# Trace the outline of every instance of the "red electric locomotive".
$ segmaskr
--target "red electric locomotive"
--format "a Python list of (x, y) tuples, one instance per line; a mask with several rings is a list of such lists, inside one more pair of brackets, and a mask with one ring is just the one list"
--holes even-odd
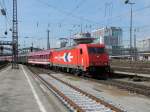
[(78, 44), (80, 45), (65, 48), (59, 49), (55, 49), (51, 54), (50, 58), (50, 62), (52, 62), (52, 66), (56, 68), (60, 68), (65, 70), (69, 72), (74, 72), (78, 74), (85, 73), (91, 73), (98, 74), (106, 72), (109, 72), (109, 57), (105, 50), (105, 46), (102, 44)]

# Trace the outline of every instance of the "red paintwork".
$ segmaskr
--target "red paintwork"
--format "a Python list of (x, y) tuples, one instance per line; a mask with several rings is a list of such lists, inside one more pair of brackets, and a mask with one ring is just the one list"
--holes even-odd
[[(69, 49), (55, 50), (52, 52), (52, 58), (50, 58), (50, 61), (54, 64), (58, 64), (64, 66), (62, 65), (67, 65), (68, 67), (72, 67), (71, 66), (83, 68), (84, 72), (85, 71), (89, 68), (87, 67), (93, 66), (97, 67), (106, 66), (108, 65), (108, 59), (109, 61), (108, 54), (105, 52), (101, 54), (89, 54), (88, 51), (88, 47), (95, 47), (102, 48), (106, 47), (104, 45), (96, 44), (81, 44), (79, 45), (78, 45)], [(70, 54), (70, 60), (68, 61), (65, 60), (65, 57), (66, 53)], [(83, 54), (80, 54), (80, 49), (82, 49)]]
[[(71, 49), (66, 49), (58, 50), (54, 50), (52, 53), (52, 58), (49, 60), (53, 62), (53, 64), (69, 65), (78, 66), (82, 65), (81, 64), (81, 60), (83, 56), (82, 56), (78, 53), (80, 52), (78, 47), (76, 46)], [(68, 53), (68, 56), (69, 57), (71, 57), (67, 59), (69, 60), (67, 60), (65, 57), (67, 54), (66, 53)]]

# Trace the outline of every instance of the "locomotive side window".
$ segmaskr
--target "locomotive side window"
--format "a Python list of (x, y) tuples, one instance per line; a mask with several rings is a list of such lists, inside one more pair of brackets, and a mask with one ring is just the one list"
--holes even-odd
[(80, 50), (80, 54), (84, 53), (83, 52), (81, 48)]
[(89, 46), (88, 51), (90, 54), (100, 54), (105, 52), (105, 49), (104, 48), (100, 48), (96, 47), (98, 48), (90, 47)]

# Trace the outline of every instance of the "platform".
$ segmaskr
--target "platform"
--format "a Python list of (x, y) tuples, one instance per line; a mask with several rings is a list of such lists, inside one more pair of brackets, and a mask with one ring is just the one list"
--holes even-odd
[(51, 111), (53, 112), (58, 111), (56, 112), (60, 111), (58, 107), (57, 109), (55, 103), (54, 104), (52, 100), (51, 102), (48, 97), (52, 97), (54, 96), (49, 96), (47, 97), (42, 90), (33, 79), (29, 70), (25, 67), (21, 65), (19, 65), (19, 70), (15, 69), (11, 69), (11, 66), (8, 67), (0, 71), (0, 112), (47, 112)]

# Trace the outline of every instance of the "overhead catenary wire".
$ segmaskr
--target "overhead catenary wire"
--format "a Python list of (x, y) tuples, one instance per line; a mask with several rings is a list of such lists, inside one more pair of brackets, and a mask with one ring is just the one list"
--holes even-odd
[(67, 18), (69, 16), (72, 14), (84, 4), (86, 0), (81, 0), (69, 13), (58, 23), (60, 23), (64, 22)]
[[(70, 15), (70, 12), (67, 12), (63, 10), (61, 10), (55, 6), (52, 5), (48, 3), (43, 1), (44, 0), (36, 0), (39, 2), (49, 7), (54, 9), (55, 10), (56, 10), (61, 13), (67, 15), (65, 16), (70, 16), (77, 19), (85, 21), (91, 23), (93, 23), (93, 25), (99, 25), (104, 22), (106, 21), (106, 20), (104, 20), (97, 22), (86, 18), (81, 16), (77, 16), (77, 15), (71, 13)], [(125, 13), (120, 15), (119, 15), (108, 18), (107, 19), (107, 21), (111, 21), (114, 19), (118, 19), (119, 18), (127, 15), (128, 14), (130, 13), (128, 12)], [(150, 5), (147, 5), (147, 6), (140, 8), (134, 10), (133, 13), (135, 13), (146, 9), (150, 8)]]
[(69, 13), (71, 12), (68, 12), (64, 10), (60, 9), (55, 6), (52, 5), (48, 3), (43, 1), (44, 0), (36, 0), (39, 2), (47, 6), (48, 7), (49, 7), (63, 14), (68, 15), (69, 15), (69, 14), (71, 15), (70, 16), (74, 18), (88, 22), (96, 24), (100, 24), (100, 23), (89, 19), (78, 15), (72, 14)]
[[(118, 19), (122, 17), (126, 16), (130, 14), (129, 12), (125, 12), (125, 13), (115, 16), (108, 18), (106, 19), (110, 22), (115, 20), (113, 19)], [(137, 13), (146, 9), (149, 9), (150, 8), (150, 4), (149, 4), (145, 6), (144, 7), (133, 10), (133, 14), (136, 15), (136, 13)], [(104, 22), (105, 20), (101, 21), (99, 22)]]

